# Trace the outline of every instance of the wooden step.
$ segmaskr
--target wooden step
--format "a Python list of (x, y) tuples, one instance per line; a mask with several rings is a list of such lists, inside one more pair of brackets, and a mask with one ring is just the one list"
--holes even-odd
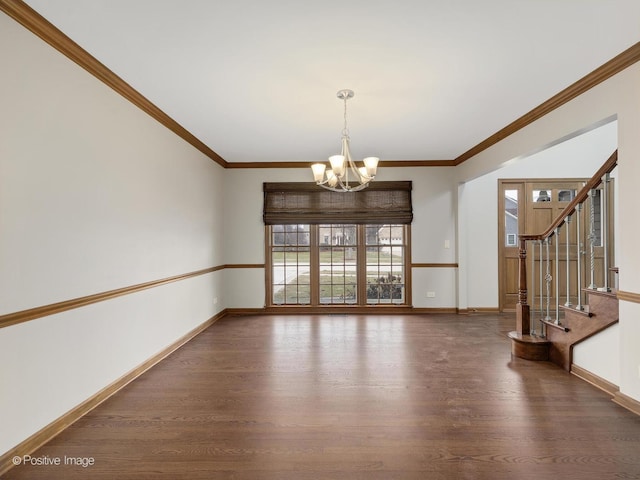
[(577, 315), (581, 315), (585, 317), (586, 318), (592, 317), (594, 315), (593, 314), (590, 310), (590, 309), (589, 305), (587, 305), (583, 306), (583, 310), (579, 310), (577, 309), (573, 306), (567, 307), (569, 306), (560, 305), (560, 307), (561, 311), (565, 313), (564, 317), (565, 316), (567, 311), (571, 311), (569, 312), (574, 313)]
[(543, 361), (549, 360), (549, 354), (551, 343), (547, 338), (531, 335), (523, 335), (515, 331), (510, 331), (507, 336), (511, 339), (512, 349), (512, 355), (516, 357), (528, 360)]
[(607, 292), (588, 289), (584, 289), (588, 296), (589, 306), (587, 313), (571, 308), (564, 308), (564, 318), (560, 325), (545, 323), (547, 326), (546, 337), (552, 344), (549, 349), (549, 359), (566, 370), (570, 372), (572, 361), (573, 347), (577, 344), (618, 322), (619, 317), (618, 310), (618, 300), (615, 292)]

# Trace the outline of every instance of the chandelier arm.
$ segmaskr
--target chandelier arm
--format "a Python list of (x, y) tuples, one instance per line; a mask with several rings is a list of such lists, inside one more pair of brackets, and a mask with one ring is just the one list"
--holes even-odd
[[(353, 160), (350, 153), (349, 146), (349, 140), (350, 139), (346, 138), (346, 147), (347, 145), (346, 151), (345, 160), (348, 164), (348, 168), (345, 169), (346, 171), (351, 170), (356, 178), (357, 178), (360, 184), (364, 184), (370, 181), (373, 178), (362, 174)], [(348, 182), (348, 176), (347, 179)]]
[(344, 177), (345, 179), (344, 183), (345, 183), (348, 190), (349, 186), (349, 171), (353, 163), (351, 158), (349, 140), (348, 134), (342, 137), (343, 148), (345, 159), (345, 173)]
[(368, 182), (371, 179), (363, 176), (355, 163), (352, 158), (350, 152), (350, 140), (348, 136), (342, 136), (342, 154), (345, 158), (345, 166), (344, 183), (349, 187), (349, 171), (351, 171), (360, 184)]
[(355, 187), (351, 187), (347, 188), (349, 189), (332, 187), (327, 185), (326, 182), (322, 182), (324, 183), (318, 183), (317, 185), (327, 190), (340, 193), (351, 192), (356, 192), (368, 187), (369, 183), (367, 183), (361, 184)]

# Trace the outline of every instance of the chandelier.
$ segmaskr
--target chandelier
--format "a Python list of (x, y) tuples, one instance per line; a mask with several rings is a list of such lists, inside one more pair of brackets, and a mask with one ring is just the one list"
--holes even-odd
[[(340, 154), (329, 157), (331, 169), (326, 169), (326, 165), (322, 163), (316, 163), (311, 166), (316, 184), (326, 189), (337, 192), (355, 192), (363, 189), (367, 187), (369, 182), (375, 178), (379, 158), (375, 157), (368, 157), (363, 159), (364, 166), (358, 168), (352, 159), (349, 148), (350, 139), (347, 124), (347, 100), (353, 97), (355, 93), (351, 90), (345, 89), (337, 92), (337, 97), (344, 101), (344, 126), (342, 133), (341, 141), (342, 145)], [(350, 185), (350, 174), (353, 176)]]

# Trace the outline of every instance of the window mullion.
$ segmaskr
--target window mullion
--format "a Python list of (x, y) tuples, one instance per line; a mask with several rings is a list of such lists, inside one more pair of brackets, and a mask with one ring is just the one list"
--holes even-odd
[(404, 243), (405, 248), (404, 253), (403, 263), (405, 278), (405, 303), (412, 306), (412, 271), (409, 260), (410, 258), (412, 245), (411, 244), (411, 229), (406, 226), (403, 227)]
[(367, 286), (366, 275), (366, 229), (366, 225), (360, 223), (357, 227), (357, 284), (358, 288), (357, 295), (357, 304), (360, 306), (366, 306), (366, 290)]
[(266, 260), (265, 277), (266, 286), (265, 291), (265, 305), (270, 306), (273, 302), (273, 257), (272, 253), (273, 245), (273, 240), (272, 225), (265, 225), (265, 258)]
[(320, 276), (319, 257), (319, 226), (316, 224), (310, 224), (310, 259), (309, 257), (310, 264), (310, 272), (311, 306), (317, 306), (320, 304), (320, 284), (319, 280)]

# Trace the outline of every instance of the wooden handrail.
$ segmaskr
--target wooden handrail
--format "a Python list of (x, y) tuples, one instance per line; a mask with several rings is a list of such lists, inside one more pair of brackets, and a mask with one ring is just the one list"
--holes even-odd
[(602, 181), (604, 175), (612, 172), (617, 165), (618, 153), (616, 149), (607, 160), (578, 193), (575, 197), (542, 234), (525, 234), (519, 235), (520, 241), (542, 240), (549, 237), (554, 233), (555, 229), (561, 226), (566, 220), (566, 218), (574, 213), (578, 205), (586, 201), (590, 191), (598, 186)]

